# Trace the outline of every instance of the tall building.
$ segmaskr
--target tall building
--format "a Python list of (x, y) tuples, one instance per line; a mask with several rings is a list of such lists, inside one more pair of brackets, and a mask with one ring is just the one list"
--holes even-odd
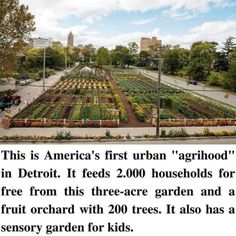
[(157, 37), (147, 38), (143, 38), (145, 37), (141, 38), (140, 49), (140, 51), (144, 51), (152, 53), (150, 52), (155, 49), (157, 47), (162, 45), (162, 41), (157, 39)]
[(33, 48), (42, 48), (40, 49), (44, 48), (51, 47), (52, 41), (52, 39), (51, 38), (47, 39), (42, 38), (38, 37), (39, 38), (30, 38), (29, 41), (29, 46)]
[(73, 48), (74, 46), (74, 36), (71, 31), (68, 36), (67, 45), (68, 47)]

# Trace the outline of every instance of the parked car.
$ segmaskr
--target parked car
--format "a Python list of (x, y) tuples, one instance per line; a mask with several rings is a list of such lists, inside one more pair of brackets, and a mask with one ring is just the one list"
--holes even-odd
[(189, 80), (189, 84), (196, 85), (199, 83), (195, 80)]
[(27, 85), (33, 82), (32, 81), (31, 79), (26, 79), (22, 80), (22, 78), (19, 83), (20, 87), (21, 86)]
[(23, 86), (27, 84), (26, 80), (20, 80), (19, 83), (20, 86)]
[(5, 96), (0, 98), (0, 110), (4, 111), (7, 108), (11, 107), (12, 105), (16, 105), (16, 106), (20, 104), (21, 102), (21, 97), (17, 95), (13, 95), (9, 96)]

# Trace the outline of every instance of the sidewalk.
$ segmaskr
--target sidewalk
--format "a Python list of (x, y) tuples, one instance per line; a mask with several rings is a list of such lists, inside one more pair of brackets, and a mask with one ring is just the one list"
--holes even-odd
[[(156, 129), (155, 127), (146, 127), (144, 128), (11, 128), (7, 130), (0, 128), (0, 137), (7, 136), (41, 136), (50, 137), (57, 134), (57, 132), (64, 131), (69, 131), (72, 136), (85, 137), (105, 136), (106, 129), (110, 131), (111, 135), (115, 136), (119, 135), (124, 136), (128, 135), (134, 136), (155, 135)], [(179, 130), (183, 128), (191, 135), (195, 133), (202, 133), (205, 127), (165, 127), (160, 129), (164, 129), (168, 132), (170, 130)], [(223, 127), (209, 127), (209, 131), (232, 131), (236, 130), (236, 126), (227, 126)]]

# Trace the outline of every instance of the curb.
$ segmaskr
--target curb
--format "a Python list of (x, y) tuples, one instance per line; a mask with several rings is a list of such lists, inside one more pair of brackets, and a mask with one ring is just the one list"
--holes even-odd
[(21, 140), (23, 141), (16, 140), (18, 141), (12, 140), (8, 140), (6, 141), (0, 140), (0, 144), (3, 143), (15, 143), (13, 144), (20, 143), (50, 143), (54, 144), (54, 143), (58, 144), (71, 143), (98, 143), (96, 144), (103, 143), (111, 143), (120, 142), (124, 143), (129, 142), (156, 141), (156, 142), (161, 141), (173, 141), (173, 140), (177, 141), (196, 140), (208, 140), (231, 139), (235, 139), (235, 144), (236, 142), (236, 136), (211, 136), (207, 137), (186, 137), (180, 138), (182, 137), (166, 138), (158, 138), (160, 139), (152, 138), (146, 138), (126, 139), (103, 139), (99, 140), (93, 139), (81, 139), (61, 140), (55, 140), (51, 139), (45, 140)]

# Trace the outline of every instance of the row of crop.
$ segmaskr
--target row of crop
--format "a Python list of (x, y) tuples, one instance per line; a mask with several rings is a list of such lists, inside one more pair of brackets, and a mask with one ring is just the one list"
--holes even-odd
[(140, 104), (156, 104), (157, 102), (156, 103), (157, 97), (156, 99), (156, 94), (152, 94), (152, 93), (144, 95), (145, 94), (131, 94), (133, 93), (129, 94), (127, 92), (128, 97), (131, 98), (132, 96), (132, 102)]
[(232, 108), (226, 106), (219, 103), (214, 102), (207, 99), (201, 99), (201, 98), (188, 95), (189, 96), (185, 96), (185, 101), (190, 102), (196, 106), (196, 105), (200, 107), (203, 113), (205, 111), (207, 116), (209, 114), (214, 117), (228, 118), (232, 118), (236, 117), (236, 110)]
[(132, 108), (135, 114), (139, 121), (144, 122), (146, 121), (147, 117), (147, 116), (144, 109), (143, 110), (142, 106), (137, 103), (131, 103)]
[(82, 105), (78, 104), (80, 105), (76, 105), (74, 110), (71, 116), (71, 119), (74, 120), (84, 119), (86, 120), (91, 118), (93, 120), (105, 120), (118, 119), (118, 117), (114, 116), (113, 117), (109, 111), (109, 106), (104, 105), (104, 106), (99, 105), (87, 106), (82, 107)]
[(199, 117), (198, 113), (197, 113), (188, 107), (188, 104), (184, 103), (181, 96), (162, 96), (160, 101), (162, 109), (163, 108), (169, 108), (174, 110), (175, 111), (179, 112), (183, 114), (188, 118), (193, 119), (198, 118), (202, 118), (200, 117)]
[(121, 89), (125, 92), (143, 92), (147, 91), (148, 92), (153, 91), (151, 92), (156, 91), (156, 88), (150, 87), (149, 85), (140, 83), (142, 81), (138, 80), (129, 80), (124, 78), (120, 79), (122, 78), (118, 79), (117, 80), (117, 85), (121, 87)]
[(122, 101), (120, 97), (116, 92), (116, 91), (113, 86), (111, 82), (109, 82), (109, 85), (111, 89), (111, 91), (113, 95), (115, 103), (119, 111), (119, 117), (122, 122), (128, 122), (128, 118), (126, 110)]
[[(156, 82), (149, 78), (137, 77), (135, 79), (130, 77), (121, 76), (116, 79), (118, 84), (124, 92), (131, 92), (148, 93), (152, 93), (157, 91), (157, 82)], [(163, 84), (161, 84), (161, 93), (172, 94), (178, 94), (183, 92), (179, 90)]]

